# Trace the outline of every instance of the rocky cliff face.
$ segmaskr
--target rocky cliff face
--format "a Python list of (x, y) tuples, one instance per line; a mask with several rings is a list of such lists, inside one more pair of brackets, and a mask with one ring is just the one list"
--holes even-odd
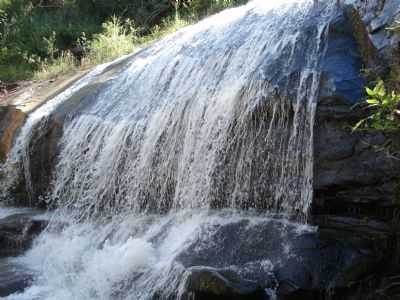
[[(358, 83), (363, 80), (360, 74), (362, 69), (367, 69), (383, 77), (396, 70), (398, 66), (399, 50), (399, 36), (387, 30), (392, 24), (400, 12), (400, 4), (396, 1), (357, 1), (358, 10), (347, 8), (347, 14), (351, 24), (354, 43), (345, 42), (348, 48), (344, 50), (354, 53), (354, 61), (358, 60), (359, 64), (350, 63), (346, 64), (333, 63), (333, 74), (340, 74), (333, 85), (325, 84), (318, 108), (315, 130), (315, 190), (314, 213), (343, 213), (364, 215), (388, 216), (394, 208), (399, 205), (398, 193), (400, 170), (400, 162), (388, 149), (395, 149), (399, 143), (399, 135), (380, 132), (352, 132), (351, 126), (363, 117), (363, 111), (353, 104), (362, 99), (363, 86)], [(330, 47), (334, 57), (340, 57), (341, 47)], [(335, 90), (335, 86), (344, 89), (349, 89), (344, 93), (330, 93), (325, 91)], [(343, 26), (338, 23), (340, 29), (332, 30), (338, 32)]]
[[(362, 81), (361, 70), (366, 69), (383, 78), (392, 77), (394, 84), (399, 73), (399, 36), (387, 30), (400, 15), (400, 2), (396, 0), (388, 1), (352, 1), (357, 9), (347, 8), (354, 43), (345, 42), (352, 47), (343, 50), (338, 47), (329, 47), (340, 58), (340, 51), (349, 51), (354, 54), (353, 63), (342, 64), (334, 63), (332, 74), (340, 74), (333, 84), (331, 80), (324, 84), (318, 107), (315, 128), (315, 145), (313, 220), (320, 225), (322, 235), (327, 234), (336, 239), (363, 251), (367, 250), (376, 258), (380, 257), (379, 264), (354, 281), (362, 292), (349, 291), (339, 295), (339, 299), (397, 299), (396, 280), (395, 274), (399, 272), (398, 257), (400, 241), (399, 211), (400, 203), (400, 161), (397, 153), (400, 148), (400, 133), (369, 132), (363, 131), (352, 132), (351, 126), (365, 116), (365, 111), (355, 104), (363, 98), (363, 94), (353, 95), (364, 90), (358, 83)], [(344, 87), (345, 93), (335, 93), (335, 86)], [(338, 23), (339, 28), (333, 32), (343, 32), (343, 26)], [(355, 60), (361, 64), (354, 64)], [(377, 253), (374, 249), (380, 249)]]

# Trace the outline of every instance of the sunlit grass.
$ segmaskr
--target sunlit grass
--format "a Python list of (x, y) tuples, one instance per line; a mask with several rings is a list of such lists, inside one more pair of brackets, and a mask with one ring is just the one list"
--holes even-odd
[(93, 40), (87, 45), (86, 52), (80, 63), (71, 52), (67, 51), (62, 53), (58, 58), (42, 62), (37, 70), (34, 74), (33, 78), (37, 80), (47, 80), (55, 77), (72, 73), (82, 69), (86, 69), (102, 63), (108, 62), (127, 54), (131, 53), (136, 49), (147, 46), (153, 42), (161, 39), (165, 36), (193, 23), (186, 20), (178, 19), (172, 19), (165, 21), (159, 26), (155, 26), (149, 34), (141, 37), (137, 37), (134, 32), (127, 30), (118, 18), (114, 17), (110, 20), (103, 24), (103, 32), (94, 36)]
[(71, 52), (67, 51), (62, 53), (58, 58), (54, 59), (50, 62), (46, 61), (40, 64), (39, 68), (34, 74), (33, 78), (36, 80), (46, 80), (54, 78), (61, 75), (71, 74), (75, 72), (79, 69), (77, 61)]
[(155, 26), (152, 30), (150, 34), (144, 36), (139, 38), (137, 42), (137, 46), (142, 47), (143, 47), (153, 42), (161, 39), (167, 35), (175, 32), (186, 26), (193, 24), (196, 21), (192, 21), (185, 19), (178, 18), (175, 18), (171, 19), (164, 20), (164, 22), (160, 25)]

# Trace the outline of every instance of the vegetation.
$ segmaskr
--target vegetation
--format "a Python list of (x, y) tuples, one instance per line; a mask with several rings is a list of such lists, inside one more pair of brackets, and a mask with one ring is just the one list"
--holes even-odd
[(388, 30), (398, 32), (400, 32), (400, 20), (396, 20), (392, 26), (388, 28)]
[(383, 81), (379, 80), (375, 86), (375, 87), (371, 89), (367, 87), (366, 90), (368, 97), (366, 100), (367, 107), (370, 112), (369, 116), (359, 121), (354, 127), (354, 129), (365, 128), (380, 130), (396, 130), (400, 129), (400, 93), (393, 91), (389, 91), (387, 90)]
[(191, 22), (225, 8), (245, 3), (247, 0), (124, 0), (117, 1), (100, 0), (0, 0), (0, 81), (11, 82), (19, 80), (35, 78), (40, 79), (49, 78), (61, 73), (73, 71), (81, 67), (85, 67), (113, 59), (121, 55), (131, 52), (134, 48), (158, 38)]

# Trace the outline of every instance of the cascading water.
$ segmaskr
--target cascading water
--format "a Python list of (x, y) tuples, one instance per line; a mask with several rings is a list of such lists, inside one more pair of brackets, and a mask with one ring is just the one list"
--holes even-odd
[[(48, 230), (40, 236), (32, 250), (18, 260), (32, 268), (36, 279), (24, 293), (8, 297), (10, 299), (145, 299), (182, 296), (186, 268), (197, 264), (234, 269), (237, 264), (245, 265), (245, 276), (251, 276), (256, 266), (268, 275), (284, 256), (290, 256), (291, 237), (311, 228), (289, 223), (263, 217), (253, 211), (242, 212), (238, 209), (253, 208), (271, 213), (306, 215), (312, 199), (313, 139), (314, 116), (320, 81), (320, 62), (324, 55), (327, 30), (334, 4), (316, 6), (309, 0), (258, 1), (241, 7), (228, 10), (178, 32), (126, 59), (119, 71), (103, 80), (103, 73), (121, 62), (98, 68), (32, 114), (25, 125), (4, 168), (9, 169), (19, 161), (23, 161), (28, 191), (33, 189), (30, 173), (29, 142), (34, 131), (58, 108), (80, 92), (84, 94), (74, 113), (65, 118), (59, 148), (58, 160), (47, 200), (57, 210)], [(185, 263), (185, 251), (196, 257), (196, 253), (207, 253), (217, 246), (218, 235), (227, 226), (237, 226), (243, 240), (250, 244), (251, 235), (264, 233), (263, 228), (279, 228), (281, 257), (230, 259), (225, 252), (226, 262), (209, 260), (200, 262), (193, 258)], [(209, 209), (230, 208), (221, 212)], [(91, 84), (91, 92), (82, 92)]]

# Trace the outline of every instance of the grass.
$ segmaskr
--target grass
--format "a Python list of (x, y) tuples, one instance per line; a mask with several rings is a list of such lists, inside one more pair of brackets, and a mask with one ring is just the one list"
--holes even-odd
[(53, 60), (49, 63), (46, 61), (42, 63), (37, 71), (33, 74), (33, 79), (38, 80), (46, 80), (54, 78), (60, 75), (72, 74), (78, 70), (78, 63), (77, 61), (71, 52), (65, 51), (67, 52), (62, 52), (58, 58)]
[[(80, 63), (70, 51), (62, 52), (60, 56), (51, 60), (46, 60), (40, 63), (38, 70), (33, 73), (34, 80), (46, 80), (55, 78), (62, 75), (71, 74), (81, 69), (86, 69), (99, 64), (111, 61), (117, 58), (130, 53), (136, 49), (144, 47), (157, 40), (186, 26), (192, 23), (181, 19), (169, 19), (165, 21), (159, 26), (155, 26), (149, 34), (141, 37), (136, 36), (134, 29), (127, 29), (120, 19), (114, 17), (103, 24), (103, 32), (94, 36), (92, 41), (87, 43), (85, 39), (81, 43), (82, 51), (85, 53)], [(17, 75), (14, 78), (22, 77)], [(31, 74), (27, 74), (28, 78)]]
[(156, 25), (149, 34), (139, 38), (138, 41), (138, 45), (139, 47), (143, 47), (153, 42), (161, 39), (167, 35), (177, 31), (182, 28), (190, 25), (194, 23), (196, 21), (192, 20), (178, 19), (172, 18), (174, 19), (169, 19), (162, 21), (164, 22), (160, 25)]
[[(85, 60), (89, 65), (93, 65), (109, 61), (121, 56), (132, 52), (136, 47), (135, 42), (137, 38), (133, 29), (128, 30), (120, 20), (116, 17), (112, 17), (112, 19), (103, 24), (103, 32), (94, 36), (87, 48), (88, 54)], [(84, 44), (81, 48), (85, 48)]]
[[(38, 5), (39, 1), (9, 0), (0, 0), (0, 81), (11, 83), (21, 80), (36, 79), (40, 80), (52, 78), (112, 60), (146, 46), (172, 32), (226, 8), (246, 3), (248, 0), (201, 0), (161, 2), (157, 0), (120, 0), (119, 4), (110, 2), (106, 0), (92, 1), (81, 0), (65, 1), (63, 7), (53, 8), (46, 8)], [(79, 47), (83, 49), (82, 53), (75, 51)], [(110, 17), (116, 14), (122, 18)], [(175, 3), (179, 5), (174, 8)]]

